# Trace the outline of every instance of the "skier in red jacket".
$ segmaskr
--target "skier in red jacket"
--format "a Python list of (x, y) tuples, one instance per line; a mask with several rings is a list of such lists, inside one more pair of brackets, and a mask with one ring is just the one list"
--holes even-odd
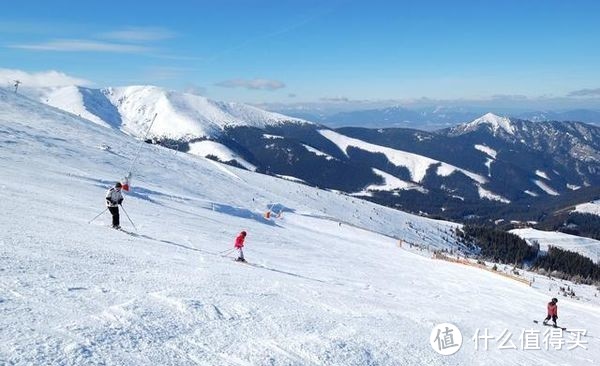
[(244, 242), (247, 234), (246, 231), (243, 231), (236, 237), (234, 246), (235, 248), (238, 252), (238, 258), (234, 259), (237, 261), (246, 262), (244, 258), (243, 252)]
[(558, 302), (557, 298), (552, 298), (551, 302), (548, 303), (547, 308), (548, 314), (543, 323), (545, 326), (551, 318), (553, 322), (554, 323), (554, 327), (557, 327), (557, 323), (556, 321), (558, 317), (557, 314), (557, 302)]

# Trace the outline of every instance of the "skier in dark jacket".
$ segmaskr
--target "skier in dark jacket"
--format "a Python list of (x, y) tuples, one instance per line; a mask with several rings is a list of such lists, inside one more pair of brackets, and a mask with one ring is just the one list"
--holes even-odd
[(122, 184), (119, 182), (117, 182), (114, 187), (109, 189), (106, 194), (106, 205), (112, 216), (112, 227), (116, 229), (120, 229), (120, 221), (119, 210), (118, 206), (123, 202), (123, 196), (121, 192)]
[(555, 327), (557, 327), (557, 322), (556, 322), (558, 317), (557, 314), (557, 302), (558, 302), (557, 298), (552, 298), (551, 302), (548, 303), (547, 308), (547, 314), (548, 314), (543, 323), (546, 326), (548, 322), (551, 318), (553, 322)]

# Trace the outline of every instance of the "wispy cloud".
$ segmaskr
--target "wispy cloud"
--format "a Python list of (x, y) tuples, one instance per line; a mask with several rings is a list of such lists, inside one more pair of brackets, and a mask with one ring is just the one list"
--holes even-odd
[(600, 88), (596, 88), (594, 89), (584, 89), (576, 90), (571, 92), (566, 96), (573, 97), (596, 97), (600, 96)]
[(76, 52), (101, 52), (124, 53), (142, 53), (152, 51), (152, 48), (144, 46), (119, 43), (97, 41), (93, 40), (77, 39), (60, 39), (40, 43), (26, 44), (21, 44), (9, 45), (10, 48), (15, 48), (27, 50), (38, 51)]
[(519, 94), (495, 94), (490, 97), (490, 99), (509, 100), (527, 100), (528, 98), (527, 96)]
[(326, 102), (341, 103), (345, 103), (350, 102), (350, 98), (341, 96), (337, 96), (339, 97), (326, 97), (320, 98), (321, 101)]
[(201, 96), (205, 96), (207, 92), (207, 88), (197, 85), (193, 84), (189, 84), (182, 90), (186, 93)]
[(31, 87), (35, 88), (40, 87), (52, 87), (74, 85), (84, 86), (93, 84), (91, 81), (84, 79), (71, 76), (64, 73), (53, 70), (39, 72), (29, 73), (21, 70), (0, 68), (0, 86), (12, 85), (16, 79), (22, 83), (23, 87)]
[(252, 90), (274, 90), (284, 88), (286, 85), (282, 82), (277, 80), (261, 79), (232, 79), (230, 80), (226, 80), (215, 84), (216, 86), (230, 88), (244, 88)]
[(157, 41), (174, 38), (176, 33), (165, 28), (155, 27), (127, 27), (125, 28), (108, 32), (101, 33), (97, 36), (100, 38), (113, 40), (127, 42), (148, 42)]

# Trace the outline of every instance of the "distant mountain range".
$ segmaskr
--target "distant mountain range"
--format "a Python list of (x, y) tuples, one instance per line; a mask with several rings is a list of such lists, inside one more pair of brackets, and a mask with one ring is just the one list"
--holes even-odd
[[(381, 128), (397, 127), (412, 128), (431, 131), (448, 127), (474, 119), (489, 111), (489, 108), (447, 107), (435, 107), (411, 109), (399, 106), (393, 106), (384, 108), (356, 110), (333, 113), (324, 113), (320, 111), (314, 111), (303, 109), (283, 108), (277, 109), (281, 113), (317, 122), (333, 128), (344, 127), (358, 127)], [(563, 111), (515, 111), (500, 109), (497, 113), (519, 119), (529, 120), (534, 122), (547, 121), (577, 121), (600, 125), (600, 110), (578, 109)]]
[[(30, 96), (104, 126), (142, 137), (155, 113), (158, 117), (148, 137), (152, 142), (240, 167), (358, 196), (407, 211), (464, 221), (506, 219), (539, 220), (550, 206), (558, 208), (598, 198), (600, 182), (600, 127), (580, 122), (536, 122), (488, 113), (460, 124), (431, 132), (408, 128), (380, 128), (348, 127), (333, 129), (324, 125), (238, 103), (217, 102), (203, 97), (150, 86), (133, 86), (120, 88), (93, 89), (77, 87), (66, 87), (28, 91)], [(424, 117), (423, 112), (415, 113), (398, 107), (386, 110), (389, 118), (401, 116)], [(469, 117), (470, 112), (445, 111), (441, 109), (432, 114), (439, 120), (457, 118), (460, 112)]]

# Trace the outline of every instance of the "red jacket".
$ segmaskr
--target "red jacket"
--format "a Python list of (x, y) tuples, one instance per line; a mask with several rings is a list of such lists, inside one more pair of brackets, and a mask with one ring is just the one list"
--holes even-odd
[(557, 305), (554, 303), (550, 302), (547, 307), (549, 317), (550, 316), (557, 316)]
[(244, 236), (241, 234), (240, 234), (236, 237), (235, 241), (235, 245), (234, 243), (235, 248), (243, 248), (244, 244), (245, 236)]

